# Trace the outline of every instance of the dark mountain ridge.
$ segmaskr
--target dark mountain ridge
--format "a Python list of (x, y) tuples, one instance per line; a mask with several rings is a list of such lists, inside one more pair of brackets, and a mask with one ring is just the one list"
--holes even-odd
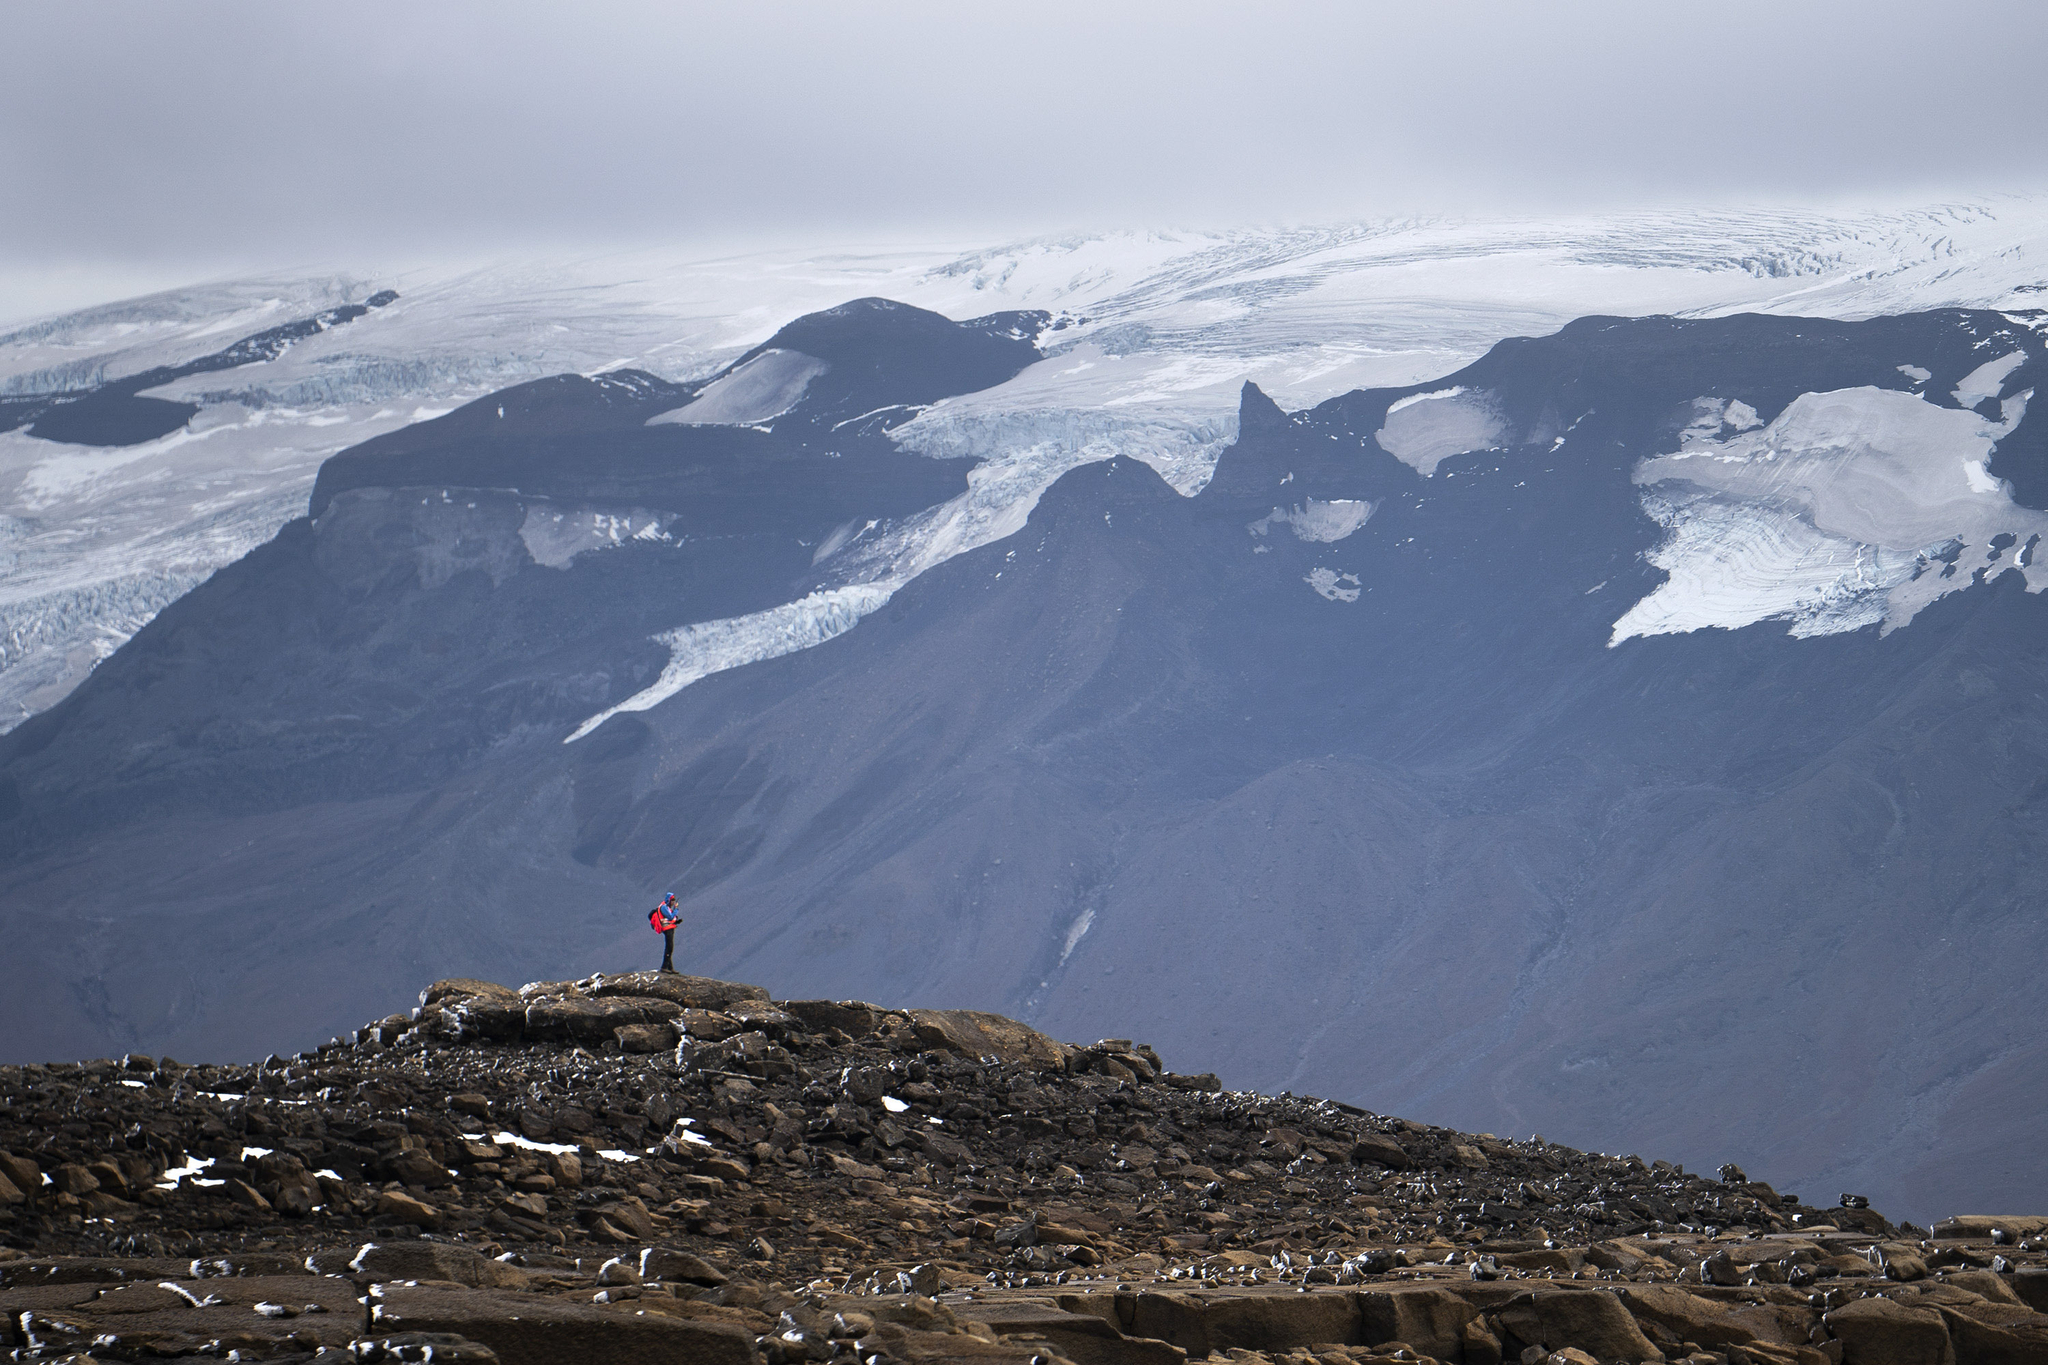
[[(1706, 1164), (1738, 1148), (1771, 1180), (1860, 1188), (1909, 1213), (2026, 1202), (2045, 1186), (2030, 1150), (2048, 1044), (2025, 1002), (2041, 938), (2045, 606), (2011, 573), (1932, 601), (1905, 628), (1790, 637), (1782, 620), (1609, 642), (1618, 616), (1665, 581), (1633, 471), (1699, 417), (1695, 399), (1740, 400), (1767, 424), (1802, 394), (1860, 387), (1918, 394), (1935, 407), (1997, 347), (2025, 353), (1999, 393), (2023, 389), (2042, 346), (2003, 316), (1953, 312), (1845, 324), (1768, 318), (1584, 320), (1549, 338), (1510, 341), (1435, 385), (1352, 394), (1291, 415), (1248, 387), (1237, 442), (1193, 499), (1129, 459), (1073, 470), (1045, 493), (1022, 532), (927, 571), (856, 628), (818, 647), (712, 676), (566, 746), (561, 739), (660, 670), (655, 630), (787, 602), (817, 582), (813, 546), (841, 515), (902, 516), (958, 491), (963, 472), (838, 425), (927, 391), (904, 379), (837, 394), (826, 341), (781, 338), (831, 366), (769, 430), (640, 425), (686, 396), (639, 377), (547, 382), (367, 445), (329, 462), (319, 516), (258, 553), (295, 558), (304, 587), (252, 557), (164, 615), (65, 704), (0, 741), (9, 934), (33, 948), (18, 1048), (47, 1055), (82, 1037), (212, 1051), (283, 1029), (331, 1030), (394, 973), (547, 976), (646, 948), (638, 901), (671, 886), (690, 895), (690, 960), (794, 994), (995, 1005), (1066, 1037), (1132, 1028), (1210, 1058), (1231, 1083), (1320, 1090), (1470, 1128), (1630, 1143)], [(628, 544), (545, 569), (517, 535), (531, 499), (632, 499), (674, 477), (658, 528), (720, 549)], [(1489, 435), (1424, 475), (1377, 440), (1406, 399), (1483, 391)], [(139, 884), (166, 910), (178, 972), (126, 960), (97, 888)], [(2027, 507), (2048, 471), (2025, 421), (1998, 441), (1995, 472)], [(1025, 361), (1005, 326), (959, 324), (958, 345)], [(817, 499), (784, 523), (765, 510), (792, 486)], [(896, 311), (864, 309), (834, 322), (857, 351), (862, 328)], [(762, 539), (739, 569), (717, 526)], [(845, 501), (808, 483), (817, 469), (847, 473)], [(331, 629), (298, 602), (336, 601)], [(322, 965), (311, 991), (285, 963)]]

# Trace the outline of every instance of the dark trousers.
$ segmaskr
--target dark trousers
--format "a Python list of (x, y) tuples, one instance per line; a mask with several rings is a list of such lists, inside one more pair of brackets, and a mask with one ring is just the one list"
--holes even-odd
[(675, 930), (671, 928), (663, 932), (664, 944), (664, 955), (660, 970), (673, 971), (673, 953)]

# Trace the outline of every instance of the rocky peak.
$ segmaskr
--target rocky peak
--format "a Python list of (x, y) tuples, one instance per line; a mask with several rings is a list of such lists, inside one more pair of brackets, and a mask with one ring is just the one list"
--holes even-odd
[(772, 998), (763, 988), (672, 973), (634, 972), (511, 987), (473, 980), (436, 981), (417, 1005), (308, 1052), (251, 1066), (192, 1066), (148, 1056), (0, 1069), (0, 1303), (17, 1359), (132, 1360), (233, 1343), (240, 1359), (609, 1360), (647, 1352), (707, 1361), (1230, 1361), (1761, 1361), (1853, 1365), (1887, 1342), (1926, 1339), (1929, 1360), (2035, 1359), (2048, 1349), (2048, 1219), (1958, 1217), (1929, 1237), (1845, 1198), (1826, 1210), (1727, 1167), (1711, 1180), (1664, 1162), (1448, 1130), (1311, 1097), (1224, 1091), (1214, 1075), (1175, 1073), (1156, 1050), (1129, 1038), (1063, 1043), (998, 1014)]

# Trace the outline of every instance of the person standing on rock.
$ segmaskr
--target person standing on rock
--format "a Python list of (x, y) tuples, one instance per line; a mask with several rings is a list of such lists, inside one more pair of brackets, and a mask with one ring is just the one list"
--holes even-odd
[(663, 935), (665, 946), (660, 971), (673, 972), (673, 952), (675, 931), (680, 921), (676, 894), (671, 892), (650, 912), (649, 921), (652, 929)]

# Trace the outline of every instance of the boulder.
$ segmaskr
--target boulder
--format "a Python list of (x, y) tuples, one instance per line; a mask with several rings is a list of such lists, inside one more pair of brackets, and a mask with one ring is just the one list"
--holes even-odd
[(1416, 1286), (1359, 1292), (1354, 1296), (1361, 1312), (1361, 1341), (1371, 1345), (1399, 1341), (1421, 1354), (1447, 1360), (1457, 1359), (1464, 1346), (1466, 1326), (1477, 1318), (1478, 1310), (1458, 1296), (1442, 1288)]
[(969, 1319), (983, 1324), (996, 1334), (1042, 1337), (1065, 1359), (1077, 1365), (1184, 1365), (1188, 1353), (1163, 1341), (1128, 1338), (1102, 1315), (1072, 1312), (1040, 1302), (1012, 1302), (976, 1306), (963, 1310)]
[(2020, 1269), (2011, 1276), (2009, 1286), (2012, 1292), (2020, 1301), (2040, 1312), (2048, 1313), (2048, 1269), (2029, 1269)]
[(1498, 1309), (1497, 1318), (1501, 1328), (1514, 1339), (1506, 1342), (1509, 1347), (1541, 1345), (1554, 1350), (1575, 1346), (1602, 1361), (1661, 1361), (1664, 1355), (1644, 1333), (1620, 1298), (1610, 1291), (1539, 1291), (1512, 1300)]
[(524, 1018), (525, 1036), (534, 1039), (550, 1039), (595, 1044), (613, 1041), (617, 1028), (639, 1024), (668, 1024), (680, 1013), (681, 1007), (672, 1001), (655, 997), (617, 995), (603, 998), (580, 996), (546, 997), (528, 1003)]
[(2048, 1359), (2048, 1317), (2021, 1306), (1988, 1303), (1958, 1307), (1943, 1305), (1938, 1309), (1946, 1324), (1957, 1361), (1964, 1365), (2028, 1365)]
[(1351, 1150), (1350, 1159), (1354, 1164), (1371, 1164), (1394, 1170), (1407, 1170), (1411, 1163), (1406, 1151), (1397, 1141), (1383, 1135), (1367, 1133), (1358, 1137)]
[(369, 1281), (436, 1280), (452, 1282), (476, 1288), (520, 1288), (528, 1282), (528, 1272), (448, 1242), (402, 1239), (364, 1244), (342, 1261), (341, 1254), (328, 1253), (311, 1262), (324, 1274), (345, 1274)]
[(22, 1192), (32, 1198), (36, 1197), (42, 1186), (42, 1173), (37, 1164), (29, 1159), (4, 1151), (0, 1151), (0, 1176), (4, 1176)]
[(1677, 1339), (1691, 1341), (1708, 1348), (1778, 1341), (1781, 1337), (1775, 1317), (1740, 1308), (1689, 1292), (1679, 1286), (1646, 1284), (1628, 1286), (1617, 1290), (1616, 1299), (1639, 1323), (1659, 1327)]
[(1353, 1295), (1341, 1292), (1299, 1294), (1290, 1289), (1276, 1294), (1261, 1294), (1210, 1300), (1206, 1324), (1213, 1351), (1237, 1348), (1273, 1352), (1320, 1343), (1355, 1341), (1360, 1330), (1360, 1308)]
[(406, 1185), (427, 1188), (437, 1188), (453, 1184), (457, 1177), (437, 1162), (425, 1151), (415, 1148), (396, 1151), (378, 1163), (384, 1179), (396, 1180)]
[(457, 1290), (392, 1285), (372, 1305), (371, 1332), (440, 1332), (453, 1334), (488, 1345), (505, 1365), (666, 1365), (683, 1360), (696, 1365), (758, 1365), (752, 1332), (731, 1323), (633, 1312), (632, 1300), (617, 1307), (491, 1290)]
[(502, 1001), (515, 1001), (519, 999), (518, 992), (508, 987), (475, 979), (452, 978), (438, 981), (425, 988), (419, 996), (419, 1004), (423, 1010), (467, 999), (482, 999)]
[[(420, 1228), (431, 1229), (438, 1227), (443, 1219), (439, 1209), (401, 1191), (387, 1190), (378, 1195), (374, 1208), (376, 1215), (380, 1217), (392, 1216)], [(240, 1183), (231, 1181), (230, 1187)]]
[(651, 1247), (643, 1251), (639, 1266), (643, 1280), (688, 1283), (714, 1287), (727, 1283), (728, 1277), (709, 1261), (692, 1253), (665, 1247)]
[(719, 1042), (745, 1031), (739, 1020), (724, 1012), (685, 1008), (674, 1023), (681, 1033), (693, 1039), (708, 1042)]
[(454, 1041), (509, 1041), (519, 1038), (523, 1032), (526, 1004), (516, 993), (508, 993), (507, 997), (481, 996), (460, 997), (442, 1002), (432, 1020), (432, 1030)]
[(880, 1018), (885, 1012), (873, 1005), (855, 1001), (803, 1000), (781, 1002), (780, 1010), (800, 1021), (808, 1032), (823, 1033), (836, 1029), (856, 1039), (876, 1032)]
[(1955, 1365), (1955, 1355), (1943, 1315), (1935, 1309), (1908, 1306), (1880, 1296), (1856, 1300), (1825, 1314), (1823, 1322), (1843, 1347), (1843, 1365)]
[(615, 1028), (614, 1035), (620, 1051), (626, 1054), (649, 1054), (669, 1051), (678, 1043), (679, 1033), (675, 1026), (667, 1023), (652, 1024), (632, 1024)]
[(768, 1002), (769, 994), (764, 988), (671, 972), (642, 971), (615, 975), (601, 974), (576, 984), (585, 996), (592, 998), (625, 997), (657, 998), (688, 1009), (722, 1010), (744, 1001)]
[(1959, 1215), (1942, 1220), (1934, 1225), (1930, 1235), (1934, 1239), (1989, 1239), (1994, 1231), (2001, 1230), (2017, 1239), (2034, 1236), (2048, 1231), (2048, 1216), (2034, 1215)]
[(1001, 1061), (1031, 1065), (1050, 1070), (1063, 1070), (1074, 1049), (1018, 1022), (996, 1014), (965, 1010), (917, 1010), (907, 1011), (914, 1037), (921, 1045), (973, 1058), (995, 1058)]

